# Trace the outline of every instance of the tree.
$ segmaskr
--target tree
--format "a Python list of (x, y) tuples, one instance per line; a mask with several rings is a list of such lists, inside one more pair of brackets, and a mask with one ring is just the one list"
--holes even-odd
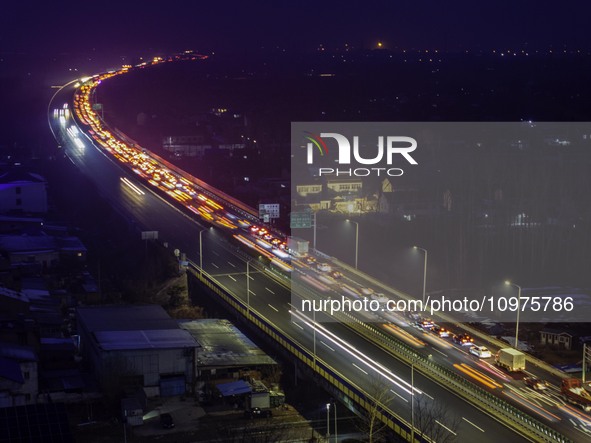
[(383, 411), (393, 398), (389, 381), (381, 377), (370, 378), (370, 383), (365, 396), (365, 407), (361, 415), (360, 428), (360, 432), (366, 435), (368, 443), (377, 443), (384, 439), (387, 426), (381, 419)]
[(456, 436), (460, 421), (459, 417), (449, 413), (449, 409), (442, 404), (425, 396), (415, 395), (414, 404), (414, 419), (415, 437), (423, 438), (427, 437), (433, 441), (439, 443), (450, 443), (456, 441)]

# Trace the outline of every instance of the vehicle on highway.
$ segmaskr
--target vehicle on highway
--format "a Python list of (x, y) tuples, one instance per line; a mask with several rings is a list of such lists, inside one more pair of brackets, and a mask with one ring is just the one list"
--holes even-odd
[(314, 257), (307, 255), (304, 259), (306, 263), (310, 265), (316, 263), (316, 259)]
[(452, 338), (454, 342), (461, 345), (462, 346), (472, 346), (474, 342), (474, 340), (472, 337), (465, 333), (461, 334), (453, 334)]
[(317, 269), (323, 272), (329, 272), (332, 270), (331, 266), (327, 263), (318, 263), (317, 265)]
[(479, 358), (488, 358), (492, 357), (492, 354), (490, 350), (483, 346), (472, 346), (469, 350), (470, 353), (478, 357)]
[(431, 330), (434, 326), (434, 324), (431, 320), (427, 319), (423, 319), (421, 322), (422, 327), (425, 329)]
[(334, 270), (329, 273), (329, 274), (332, 278), (337, 279), (344, 277), (342, 276), (344, 275), (340, 272), (336, 270)]
[(504, 348), (499, 350), (495, 357), (495, 363), (499, 366), (505, 369), (510, 372), (521, 371), (525, 370), (526, 364), (525, 354), (515, 349), (511, 348)]
[(450, 336), (450, 332), (446, 329), (440, 326), (435, 324), (431, 329), (431, 333), (432, 332), (442, 338), (447, 338)]
[(170, 429), (175, 427), (175, 424), (171, 414), (169, 413), (164, 413), (160, 415), (160, 422), (162, 427), (166, 429)]
[(562, 380), (561, 393), (565, 401), (580, 407), (587, 412), (591, 412), (591, 393), (585, 389), (580, 379), (570, 378)]
[(422, 323), (423, 322), (417, 321), (411, 323), (411, 326), (414, 327), (414, 328), (424, 332), (424, 329)]
[(539, 391), (548, 389), (548, 383), (545, 381), (533, 376), (528, 376), (523, 379), (524, 383), (529, 387), (535, 390)]

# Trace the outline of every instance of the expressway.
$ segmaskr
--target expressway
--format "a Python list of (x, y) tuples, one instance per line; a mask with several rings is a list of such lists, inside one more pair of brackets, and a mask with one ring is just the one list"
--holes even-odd
[[(222, 229), (206, 229), (176, 206), (171, 204), (161, 193), (156, 192), (134, 173), (113, 159), (79, 128), (77, 134), (72, 127), (78, 127), (64, 109), (71, 109), (75, 85), (71, 83), (58, 92), (50, 105), (49, 119), (54, 134), (74, 164), (95, 181), (102, 195), (111, 202), (119, 212), (138, 225), (139, 229), (160, 231), (160, 239), (185, 252), (190, 260), (198, 262), (201, 257), (204, 270), (224, 288), (246, 300), (246, 264), (247, 256), (227, 241), (227, 233)], [(323, 323), (313, 335), (310, 319), (291, 316), (290, 291), (287, 283), (256, 261), (250, 265), (250, 295), (248, 299), (252, 308), (310, 350), (316, 348), (317, 358), (338, 369), (343, 375), (361, 385), (369, 392), (377, 387), (371, 385), (377, 372), (391, 384), (389, 403), (395, 412), (410, 422), (410, 368), (393, 357), (385, 350), (368, 342), (344, 325), (334, 322)], [(414, 380), (415, 404), (429, 402), (445, 404), (448, 409), (457, 412), (458, 424), (453, 429), (460, 441), (474, 440), (493, 441), (505, 438), (509, 441), (521, 441), (518, 436), (485, 414), (415, 371)], [(433, 358), (445, 364), (451, 360), (458, 365), (475, 365), (475, 358), (448, 342), (413, 329), (402, 321), (400, 328), (425, 344)], [(574, 441), (582, 435), (579, 429), (562, 425), (563, 418), (555, 413), (541, 416), (547, 422), (557, 426)], [(491, 374), (494, 381), (502, 386), (505, 382), (499, 375)], [(203, 256), (198, 255), (201, 232)], [(514, 396), (523, 397), (520, 386)], [(352, 344), (352, 349), (338, 339)], [(362, 355), (353, 349), (364, 350)]]

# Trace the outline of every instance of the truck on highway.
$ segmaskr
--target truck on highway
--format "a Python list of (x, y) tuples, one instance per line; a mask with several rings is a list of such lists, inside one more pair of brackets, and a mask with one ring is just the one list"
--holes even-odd
[(309, 248), (309, 241), (295, 237), (289, 236), (287, 239), (287, 244), (288, 252), (296, 256), (303, 256), (308, 254)]
[(591, 393), (584, 388), (581, 379), (570, 378), (562, 380), (561, 389), (561, 394), (566, 401), (572, 404), (580, 406), (583, 410), (587, 412), (591, 411)]
[(510, 372), (521, 371), (525, 370), (526, 364), (525, 354), (515, 349), (511, 348), (504, 348), (499, 350), (495, 356), (495, 361), (496, 365), (505, 369)]

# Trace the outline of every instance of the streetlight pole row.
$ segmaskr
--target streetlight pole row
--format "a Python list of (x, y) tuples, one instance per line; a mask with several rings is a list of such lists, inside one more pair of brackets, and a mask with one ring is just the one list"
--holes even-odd
[(505, 281), (505, 284), (508, 285), (513, 286), (518, 289), (518, 293), (517, 314), (516, 322), (515, 341), (515, 349), (518, 350), (518, 335), (519, 329), (520, 307), (520, 303), (522, 287), (516, 284), (509, 281)]
[(427, 261), (428, 253), (426, 249), (416, 246), (414, 246), (414, 249), (420, 250), (424, 252), (424, 263), (423, 284), (423, 290), (422, 299), (424, 305), (426, 298), (426, 285), (427, 265)]
[(335, 402), (326, 404), (327, 420), (327, 426), (326, 439), (328, 443), (330, 440), (330, 411), (331, 403), (334, 408), (334, 439), (335, 443), (339, 442), (338, 441), (337, 420), (337, 407), (336, 400)]
[(356, 225), (356, 229), (355, 246), (355, 269), (358, 269), (358, 250), (359, 230), (359, 223), (348, 219), (346, 221), (350, 223), (352, 223)]

